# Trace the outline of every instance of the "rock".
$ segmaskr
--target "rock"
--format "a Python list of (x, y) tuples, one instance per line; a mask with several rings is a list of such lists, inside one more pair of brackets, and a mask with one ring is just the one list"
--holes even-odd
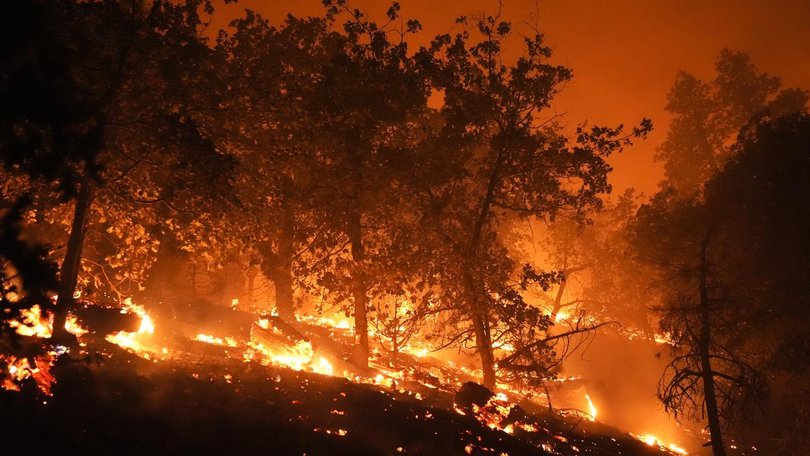
[(494, 396), (494, 393), (487, 388), (474, 382), (465, 382), (456, 393), (454, 397), (454, 401), (457, 407), (466, 412), (471, 412), (474, 404), (481, 408), (486, 405), (490, 398)]

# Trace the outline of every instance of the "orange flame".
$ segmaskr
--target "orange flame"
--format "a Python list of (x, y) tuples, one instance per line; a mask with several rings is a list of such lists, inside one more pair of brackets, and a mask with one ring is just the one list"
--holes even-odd
[(126, 348), (147, 359), (151, 358), (149, 351), (144, 344), (144, 339), (154, 334), (155, 328), (153, 320), (146, 312), (143, 306), (136, 305), (132, 302), (131, 298), (127, 298), (124, 302), (125, 308), (121, 313), (136, 313), (141, 319), (139, 327), (136, 332), (130, 332), (122, 331), (106, 336), (106, 340), (123, 348)]
[(597, 417), (598, 413), (598, 411), (595, 406), (589, 395), (590, 394), (585, 393), (585, 398), (588, 404), (590, 418), (588, 418), (592, 421), (595, 421)]
[(216, 345), (232, 347), (237, 347), (238, 345), (235, 339), (229, 337), (221, 338), (206, 334), (201, 333), (196, 335), (195, 340), (206, 343)]
[(673, 443), (667, 444), (663, 443), (658, 437), (652, 434), (644, 434), (642, 435), (634, 435), (634, 437), (650, 446), (662, 448), (665, 448), (673, 452), (686, 456), (688, 453), (685, 449)]

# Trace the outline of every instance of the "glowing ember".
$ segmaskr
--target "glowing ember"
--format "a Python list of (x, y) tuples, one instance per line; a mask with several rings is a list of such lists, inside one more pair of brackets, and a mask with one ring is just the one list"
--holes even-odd
[[(514, 405), (508, 401), (507, 396), (503, 393), (498, 393), (489, 399), (487, 403), (482, 407), (472, 404), (473, 413), (477, 420), (491, 429), (501, 430), (510, 434), (514, 432), (514, 424), (505, 424), (504, 422), (510, 414)], [(457, 412), (463, 415), (465, 413), (456, 407)]]
[(50, 369), (55, 359), (56, 354), (52, 351), (47, 354), (33, 358), (33, 367), (29, 358), (25, 357), (19, 358), (12, 356), (6, 357), (0, 354), (0, 363), (4, 363), (8, 366), (7, 373), (0, 373), (2, 381), (0, 385), (3, 389), (14, 391), (20, 391), (20, 383), (29, 378), (33, 379), (40, 390), (47, 395), (51, 395), (52, 384), (56, 382), (51, 374)]
[(206, 343), (216, 345), (232, 347), (237, 347), (238, 345), (235, 339), (229, 337), (221, 338), (206, 334), (200, 333), (195, 338), (195, 340)]
[(673, 452), (684, 455), (688, 455), (688, 452), (683, 448), (673, 443), (667, 444), (663, 443), (658, 437), (652, 434), (645, 434), (641, 435), (634, 435), (637, 439), (641, 441), (650, 446), (665, 448)]

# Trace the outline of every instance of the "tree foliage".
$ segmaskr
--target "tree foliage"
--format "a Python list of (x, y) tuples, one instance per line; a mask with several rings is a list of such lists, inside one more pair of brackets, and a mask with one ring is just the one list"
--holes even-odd
[[(651, 269), (661, 330), (667, 334), (674, 355), (660, 383), (659, 394), (666, 408), (677, 416), (701, 419), (707, 416), (714, 454), (725, 454), (723, 433), (741, 436), (751, 425), (755, 408), (763, 405), (768, 390), (784, 372), (773, 362), (787, 352), (794, 361), (808, 355), (803, 344), (805, 315), (795, 312), (796, 303), (806, 301), (806, 215), (805, 201), (787, 196), (803, 193), (807, 180), (807, 93), (793, 88), (778, 93), (779, 79), (758, 72), (745, 54), (723, 51), (717, 61), (717, 79), (708, 85), (685, 73), (678, 76), (667, 108), (676, 115), (660, 155), (665, 161), (666, 179), (663, 190), (640, 208), (630, 227), (636, 256)], [(780, 319), (789, 313), (791, 321)]]
[[(587, 333), (594, 325), (577, 325), (560, 332), (545, 310), (525, 299), (531, 286), (546, 291), (573, 271), (536, 270), (512, 245), (514, 222), (531, 219), (550, 223), (563, 215), (576, 230), (603, 206), (603, 196), (610, 192), (608, 157), (650, 131), (648, 119), (635, 128), (580, 125), (571, 138), (548, 107), (573, 72), (551, 62), (551, 50), (536, 30), (522, 41), (522, 56), (507, 60), (502, 47), (516, 31), (498, 15), (459, 20), (460, 33), (437, 36), (426, 48), (409, 49), (408, 39), (422, 28), (417, 20), (404, 20), (395, 2), (379, 22), (342, 0), (325, 1), (323, 17), (287, 18), (277, 26), (249, 10), (210, 42), (205, 33), (213, 6), (206, 0), (176, 2), (107, 0), (91, 2), (61, 1), (16, 3), (19, 15), (38, 13), (36, 26), (28, 30), (11, 23), (8, 29), (25, 38), (3, 58), (2, 153), (7, 173), (36, 195), (25, 214), (38, 238), (52, 240), (51, 258), (60, 264), (56, 325), (70, 308), (76, 287), (121, 299), (141, 290), (159, 260), (179, 253), (194, 265), (216, 268), (234, 260), (246, 267), (258, 266), (273, 283), (277, 313), (294, 324), (297, 309), (309, 296), (319, 295), (354, 318), (357, 339), (352, 359), (360, 368), (369, 365), (369, 324), (394, 353), (431, 323), (444, 326), (436, 346), (472, 348), (481, 360), (484, 383), (493, 387), (497, 376), (537, 383), (555, 374), (570, 335)], [(23, 109), (6, 109), (20, 100), (32, 101)], [(49, 197), (53, 188), (60, 189), (62, 198)]]
[[(458, 340), (474, 342), (482, 362), (484, 383), (491, 386), (495, 383), (495, 362), (492, 345), (508, 343), (519, 353), (510, 356), (510, 366), (532, 372), (539, 365), (547, 365), (553, 350), (533, 342), (552, 324), (547, 316), (525, 302), (515, 279), (522, 266), (517, 259), (509, 255), (500, 228), (505, 218), (513, 216), (548, 220), (565, 211), (583, 221), (587, 213), (601, 207), (600, 195), (609, 191), (607, 156), (629, 143), (632, 137), (642, 136), (651, 128), (647, 120), (627, 134), (623, 128), (579, 127), (573, 141), (568, 140), (554, 117), (545, 111), (563, 83), (571, 78), (570, 69), (549, 63), (551, 52), (539, 32), (524, 39), (524, 54), (511, 64), (502, 56), (502, 43), (512, 32), (512, 25), (496, 16), (484, 16), (470, 23), (463, 18), (458, 21), (470, 29), (453, 36), (438, 36), (418, 57), (433, 75), (435, 87), (445, 95), (441, 112), (443, 124), (438, 141), (438, 150), (445, 150), (453, 172), (445, 184), (431, 188), (425, 196), (430, 209), (430, 222), (443, 249), (441, 257), (448, 261), (436, 268), (442, 270), (444, 301), (463, 303), (452, 321), (468, 328), (460, 333)], [(532, 360), (520, 367), (514, 362), (521, 356)]]
[(755, 116), (767, 113), (776, 116), (802, 111), (808, 100), (808, 93), (797, 89), (780, 89), (781, 83), (779, 78), (760, 72), (745, 53), (724, 49), (718, 56), (715, 66), (716, 75), (714, 80), (707, 82), (687, 72), (679, 73), (669, 93), (666, 108), (673, 116), (666, 139), (658, 151), (657, 160), (664, 162), (665, 178), (664, 186), (675, 188), (679, 194), (686, 196), (695, 191), (722, 167), (732, 154), (738, 131)]

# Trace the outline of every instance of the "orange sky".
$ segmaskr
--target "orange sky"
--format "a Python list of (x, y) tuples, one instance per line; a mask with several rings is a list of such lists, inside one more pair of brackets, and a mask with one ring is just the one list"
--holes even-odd
[[(663, 108), (668, 90), (678, 70), (683, 69), (705, 78), (711, 77), (714, 59), (722, 47), (728, 47), (749, 53), (759, 69), (781, 77), (784, 85), (810, 89), (810, 0), (686, 0), (666, 1), (644, 0), (504, 0), (503, 16), (519, 28), (521, 22), (530, 21), (535, 12), (539, 10), (540, 26), (554, 52), (553, 60), (574, 69), (574, 77), (553, 105), (554, 111), (566, 113), (566, 122), (572, 126), (586, 120), (598, 124), (635, 123), (645, 116), (653, 119), (655, 131), (648, 140), (611, 160), (615, 169), (612, 181), (617, 192), (631, 185), (647, 193), (652, 193), (661, 177), (660, 166), (652, 161), (652, 155), (665, 136), (668, 120)], [(453, 31), (454, 19), (461, 15), (471, 16), (482, 12), (493, 13), (497, 10), (497, 0), (400, 0), (403, 17), (419, 19), (425, 28), (413, 42), (420, 45), (436, 34)], [(292, 2), (273, 0), (242, 0), (236, 5), (220, 6), (214, 24), (218, 28), (245, 8), (253, 9), (277, 23), (289, 12), (298, 15), (321, 14), (321, 0), (299, 0)], [(390, 2), (377, 0), (352, 0), (351, 4), (381, 19)]]

